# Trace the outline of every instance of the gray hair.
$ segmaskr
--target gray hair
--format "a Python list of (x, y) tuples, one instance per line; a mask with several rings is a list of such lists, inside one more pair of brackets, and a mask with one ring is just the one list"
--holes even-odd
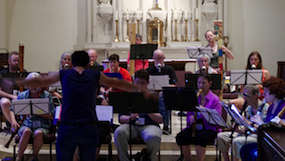
[(202, 58), (204, 57), (207, 58), (209, 63), (210, 63), (211, 59), (210, 58), (207, 54), (203, 53), (202, 53), (198, 55), (197, 59), (198, 61)]
[(71, 59), (71, 54), (68, 52), (64, 52), (61, 57), (60, 61), (59, 70), (62, 70), (62, 65), (61, 61), (65, 55), (69, 55)]
[(257, 93), (258, 95), (259, 93), (259, 88), (255, 85), (249, 84), (245, 86), (244, 89), (249, 90), (247, 89), (251, 89), (253, 95)]

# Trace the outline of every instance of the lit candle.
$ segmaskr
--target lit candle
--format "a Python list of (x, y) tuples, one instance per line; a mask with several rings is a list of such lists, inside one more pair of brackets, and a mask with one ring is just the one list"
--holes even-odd
[(175, 8), (174, 13), (174, 19), (177, 20), (178, 19), (177, 16), (177, 10)]
[(186, 21), (188, 19), (187, 14), (187, 10), (184, 11), (185, 17)]
[(199, 19), (198, 10), (198, 9), (197, 7), (195, 11), (196, 11), (195, 17), (196, 15), (196, 19)]
[(126, 12), (126, 19), (129, 20), (129, 18), (128, 9)]

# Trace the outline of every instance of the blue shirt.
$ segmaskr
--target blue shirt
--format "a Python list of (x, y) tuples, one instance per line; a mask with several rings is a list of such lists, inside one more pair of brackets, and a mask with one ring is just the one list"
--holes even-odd
[[(41, 117), (35, 115), (33, 116), (26, 117), (26, 120), (24, 121), (22, 125), (25, 126), (32, 128), (32, 122), (36, 121), (40, 121), (41, 123), (41, 128), (46, 128), (46, 129), (50, 128), (52, 124), (51, 125), (51, 120)], [(53, 116), (54, 114), (54, 109), (55, 111), (53, 104), (52, 98), (49, 92), (45, 91), (40, 95), (39, 99), (40, 98), (49, 98), (49, 111)], [(30, 94), (30, 90), (27, 90), (20, 93), (19, 94), (17, 99), (26, 99), (31, 98), (29, 94)], [(13, 110), (13, 107), (11, 107), (11, 110)]]
[(63, 94), (62, 103), (61, 122), (76, 123), (92, 123), (97, 121), (97, 117), (95, 112), (96, 100), (96, 93), (99, 82), (100, 76), (100, 72), (91, 70), (84, 70), (81, 75), (73, 69), (67, 70), (60, 70), (60, 78), (62, 86), (62, 92)]

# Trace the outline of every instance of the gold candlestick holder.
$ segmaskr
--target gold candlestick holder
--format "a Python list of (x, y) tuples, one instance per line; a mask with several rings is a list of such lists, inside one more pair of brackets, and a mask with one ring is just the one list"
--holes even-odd
[(200, 41), (198, 31), (198, 21), (200, 20), (196, 19), (196, 37), (194, 41)]
[(139, 24), (140, 20), (138, 18), (137, 20), (137, 34), (141, 33), (139, 31)]
[(228, 40), (229, 42), (229, 37), (228, 36), (224, 36), (223, 38), (225, 47), (228, 47), (228, 42), (229, 44)]
[(179, 42), (179, 40), (177, 38), (177, 19), (175, 19), (175, 39), (172, 41)]
[(185, 19), (185, 37), (184, 41), (186, 42), (190, 42), (189, 38), (188, 40), (187, 31), (187, 21), (189, 20)]
[(118, 20), (114, 20), (116, 21), (116, 37), (113, 42), (120, 42), (118, 34)]
[(127, 35), (125, 41), (126, 42), (130, 42), (128, 34), (129, 32), (129, 20), (128, 19), (126, 20), (127, 24)]

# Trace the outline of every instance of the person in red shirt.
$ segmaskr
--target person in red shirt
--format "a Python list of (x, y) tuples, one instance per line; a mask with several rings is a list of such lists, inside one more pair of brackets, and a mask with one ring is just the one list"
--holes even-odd
[[(141, 69), (147, 69), (149, 66), (149, 62), (146, 58), (146, 60), (136, 59), (135, 62), (135, 71), (137, 71)], [(142, 35), (136, 34), (136, 44), (141, 44), (142, 41), (141, 37), (141, 36)], [(130, 52), (129, 51), (128, 55), (127, 64), (129, 70), (130, 55)]]

